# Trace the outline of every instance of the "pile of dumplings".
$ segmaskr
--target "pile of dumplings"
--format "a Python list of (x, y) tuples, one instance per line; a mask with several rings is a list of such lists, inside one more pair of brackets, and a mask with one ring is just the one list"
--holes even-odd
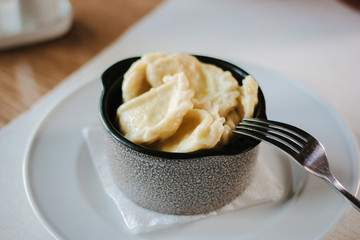
[(130, 141), (156, 150), (170, 152), (191, 152), (201, 149), (207, 149), (221, 146), (229, 142), (234, 128), (244, 118), (252, 117), (257, 102), (258, 86), (255, 80), (249, 75), (243, 81), (241, 87), (229, 71), (224, 71), (217, 66), (200, 62), (196, 57), (185, 54), (151, 53), (142, 56), (138, 61), (134, 62), (124, 76), (122, 87), (123, 102), (117, 110), (117, 120), (121, 132)]

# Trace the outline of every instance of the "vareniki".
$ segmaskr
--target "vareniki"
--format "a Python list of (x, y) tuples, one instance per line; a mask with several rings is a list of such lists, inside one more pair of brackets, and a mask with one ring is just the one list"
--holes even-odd
[(127, 139), (135, 143), (144, 145), (157, 150), (171, 152), (190, 152), (202, 149), (207, 149), (226, 144), (229, 140), (235, 125), (245, 117), (252, 117), (257, 101), (258, 85), (251, 76), (247, 76), (242, 82), (243, 86), (239, 86), (237, 81), (228, 71), (224, 71), (214, 65), (202, 63), (194, 56), (182, 54), (153, 53), (145, 55), (133, 64), (124, 76), (122, 88), (123, 102), (117, 110), (117, 119), (121, 131)]

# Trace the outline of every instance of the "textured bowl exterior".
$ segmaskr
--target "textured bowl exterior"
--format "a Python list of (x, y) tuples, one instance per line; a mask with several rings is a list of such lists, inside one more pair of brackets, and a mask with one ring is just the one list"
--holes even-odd
[(249, 184), (252, 178), (254, 166), (256, 162), (258, 150), (258, 146), (246, 152), (235, 155), (210, 156), (180, 159), (172, 159), (149, 155), (136, 151), (121, 143), (105, 130), (111, 173), (122, 192), (131, 200), (141, 206), (161, 213), (181, 215), (190, 215), (207, 213), (220, 208), (229, 203), (242, 193)]

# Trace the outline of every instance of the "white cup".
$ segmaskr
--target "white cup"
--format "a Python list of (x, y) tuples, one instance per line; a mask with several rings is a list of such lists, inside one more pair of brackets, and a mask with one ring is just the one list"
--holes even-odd
[(0, 0), (0, 35), (8, 35), (17, 33), (21, 31), (22, 29), (22, 20), (20, 4), (19, 0)]
[(23, 16), (23, 20), (25, 19), (28, 21), (32, 21), (36, 23), (34, 24), (41, 25), (45, 25), (50, 24), (57, 20), (58, 16), (58, 0), (19, 0), (21, 3), (21, 7)]

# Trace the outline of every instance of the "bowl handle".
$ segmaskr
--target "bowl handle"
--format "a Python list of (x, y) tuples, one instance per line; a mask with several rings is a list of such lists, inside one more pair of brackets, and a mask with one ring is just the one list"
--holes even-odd
[(105, 91), (109, 89), (113, 84), (116, 81), (120, 78), (124, 77), (123, 76), (131, 66), (136, 60), (140, 59), (140, 57), (135, 57), (131, 58), (128, 58), (120, 61), (114, 64), (104, 71), (101, 77), (102, 84)]

